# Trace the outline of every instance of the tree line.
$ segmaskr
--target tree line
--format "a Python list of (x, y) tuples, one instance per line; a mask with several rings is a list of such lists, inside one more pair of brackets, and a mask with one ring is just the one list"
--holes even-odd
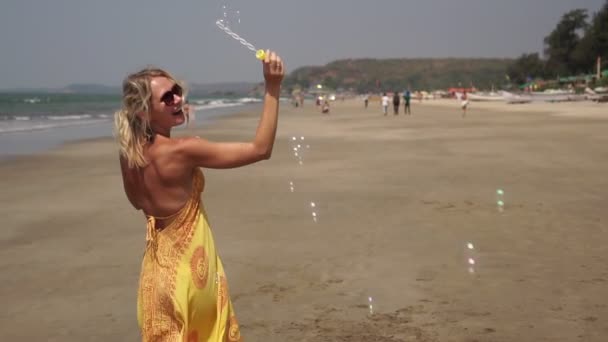
[[(602, 63), (602, 70), (608, 68), (608, 0), (601, 9), (591, 17), (586, 9), (574, 9), (564, 14), (554, 29), (544, 40), (544, 56), (540, 57), (539, 53), (530, 53), (524, 54), (515, 60), (508, 68), (507, 73), (513, 83), (520, 84), (534, 78), (551, 79), (568, 76), (595, 74), (597, 57), (601, 57)], [(606, 84), (606, 77), (601, 81)]]
[[(290, 91), (298, 88), (307, 89), (321, 83), (325, 88), (351, 90), (361, 93), (413, 89), (445, 89), (451, 87), (475, 87), (479, 89), (501, 88), (508, 85), (521, 85), (531, 79), (555, 79), (563, 77), (595, 73), (596, 60), (598, 56), (602, 56), (602, 70), (608, 69), (608, 0), (598, 12), (591, 15), (584, 9), (575, 9), (564, 14), (554, 29), (544, 40), (543, 57), (538, 53), (527, 53), (516, 59), (510, 58), (497, 59), (477, 58), (359, 59), (338, 60), (323, 66), (309, 66), (296, 69), (287, 76), (284, 82), (284, 89)], [(599, 85), (608, 84), (608, 77), (603, 77)]]
[(475, 87), (489, 90), (493, 86), (500, 87), (505, 81), (505, 74), (508, 67), (515, 59), (485, 58), (417, 58), (411, 59), (401, 58), (399, 59), (354, 59), (338, 60), (323, 66), (312, 66), (299, 68), (290, 73), (283, 82), (285, 90), (298, 88), (307, 89), (320, 84), (325, 88), (350, 90), (361, 93), (370, 92), (381, 92), (402, 91), (406, 89), (418, 90), (423, 89), (433, 90), (454, 87)]

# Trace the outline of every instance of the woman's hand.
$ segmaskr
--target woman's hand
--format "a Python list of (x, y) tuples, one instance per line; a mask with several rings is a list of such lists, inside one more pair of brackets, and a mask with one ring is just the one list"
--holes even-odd
[(281, 83), (285, 74), (284, 67), (283, 63), (280, 57), (273, 51), (267, 50), (265, 56), (264, 60), (262, 61), (263, 65), (263, 72), (266, 83), (266, 87), (278, 87)]

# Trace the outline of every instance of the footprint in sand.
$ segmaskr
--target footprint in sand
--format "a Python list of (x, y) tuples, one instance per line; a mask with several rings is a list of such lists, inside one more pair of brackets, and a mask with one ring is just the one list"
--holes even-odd
[(306, 319), (296, 323), (292, 322), (285, 324), (277, 330), (277, 333), (286, 332), (306, 332), (309, 340), (328, 341), (342, 341), (357, 342), (380, 341), (386, 342), (409, 341), (436, 341), (436, 336), (432, 333), (423, 330), (419, 327), (411, 325), (413, 319), (409, 308), (385, 314), (381, 313), (368, 317), (360, 319), (346, 319), (343, 311), (335, 308), (330, 308), (321, 311), (316, 319)]
[(340, 284), (344, 282), (344, 279), (336, 278), (332, 278), (324, 281), (322, 280), (319, 282), (310, 282), (308, 287), (318, 290), (324, 290), (328, 288), (332, 285), (335, 285)]
[(268, 284), (266, 285), (260, 286), (256, 292), (258, 294), (272, 294), (273, 300), (275, 302), (277, 302), (281, 300), (286, 294), (288, 292), (294, 289), (294, 287), (287, 287), (279, 286), (275, 284)]

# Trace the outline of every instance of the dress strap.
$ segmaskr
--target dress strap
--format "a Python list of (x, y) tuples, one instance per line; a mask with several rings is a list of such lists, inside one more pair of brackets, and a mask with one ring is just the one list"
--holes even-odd
[(171, 215), (163, 217), (159, 216), (154, 216), (146, 215), (149, 217), (153, 217), (157, 220), (167, 220), (175, 217), (183, 210), (181, 209), (175, 213)]
[(146, 249), (156, 244), (157, 231), (156, 226), (156, 218), (153, 216), (147, 216), (146, 235)]

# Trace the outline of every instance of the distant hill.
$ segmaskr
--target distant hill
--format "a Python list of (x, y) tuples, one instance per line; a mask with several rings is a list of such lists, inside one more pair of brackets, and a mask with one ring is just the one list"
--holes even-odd
[(323, 66), (311, 66), (298, 68), (286, 77), (283, 85), (286, 90), (298, 86), (306, 88), (320, 83), (327, 87), (337, 89), (350, 89), (360, 92), (401, 90), (406, 88), (424, 90), (444, 89), (449, 87), (473, 85), (482, 89), (494, 86), (499, 87), (505, 83), (507, 67), (515, 60), (511, 59), (460, 58), (421, 58), (417, 59), (352, 59), (338, 60)]
[[(188, 84), (189, 95), (196, 97), (223, 97), (232, 96), (239, 97), (255, 95), (259, 84), (252, 82), (224, 82), (222, 83), (198, 84)], [(82, 94), (97, 94), (120, 95), (122, 90), (120, 86), (110, 86), (95, 84), (71, 84), (62, 88), (27, 88), (1, 90), (2, 93), (59, 93)]]
[(71, 84), (59, 91), (67, 93), (84, 94), (120, 94), (121, 90), (120, 87), (114, 87), (96, 84)]
[[(298, 68), (285, 77), (283, 84), (283, 90), (288, 92), (296, 86), (306, 88), (321, 83), (327, 88), (351, 90), (359, 92), (368, 92), (402, 90), (408, 88), (414, 90), (433, 90), (472, 85), (480, 89), (499, 88), (506, 83), (507, 68), (513, 63), (515, 59), (481, 58), (419, 58), (417, 59), (351, 59), (337, 60), (324, 66), (309, 66)], [(189, 85), (190, 97), (260, 96), (263, 92), (263, 84), (254, 82), (224, 82), (220, 83), (200, 84), (194, 83)], [(120, 86), (108, 86), (93, 84), (74, 84), (58, 89), (19, 89), (18, 92), (58, 92), (92, 94), (121, 94)], [(1, 92), (14, 92), (18, 90), (5, 90)]]

